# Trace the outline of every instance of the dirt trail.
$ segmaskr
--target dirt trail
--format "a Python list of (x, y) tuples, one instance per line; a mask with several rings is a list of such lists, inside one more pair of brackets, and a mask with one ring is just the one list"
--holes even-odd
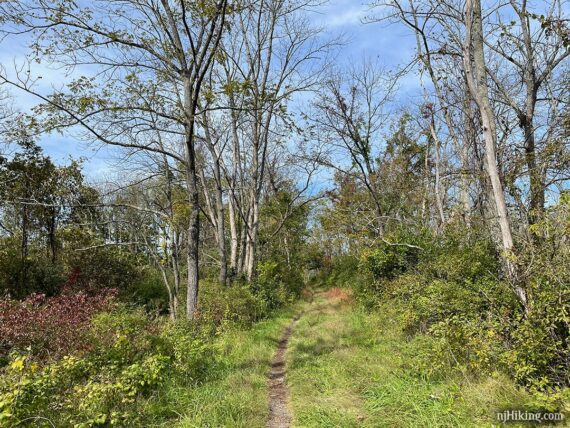
[(285, 382), (286, 368), (285, 356), (290, 336), (301, 315), (301, 313), (293, 318), (293, 320), (285, 330), (279, 341), (277, 351), (272, 361), (268, 384), (269, 398), (269, 416), (267, 426), (269, 428), (287, 428), (290, 426), (291, 416), (288, 405), (289, 397), (288, 389)]

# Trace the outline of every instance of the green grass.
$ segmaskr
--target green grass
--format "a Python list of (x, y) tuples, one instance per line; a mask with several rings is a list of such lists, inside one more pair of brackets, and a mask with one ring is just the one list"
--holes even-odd
[(532, 398), (501, 374), (485, 377), (467, 376), (459, 369), (437, 364), (439, 358), (429, 354), (431, 338), (425, 335), (406, 336), (399, 325), (397, 308), (388, 305), (379, 311), (367, 312), (354, 303), (339, 302), (319, 293), (313, 303), (302, 302), (266, 321), (257, 324), (251, 329), (226, 331), (215, 338), (212, 360), (200, 382), (185, 379), (171, 378), (156, 392), (140, 405), (140, 419), (137, 426), (162, 427), (265, 427), (268, 413), (267, 388), (267, 373), (280, 336), (295, 313), (304, 312), (291, 337), (287, 357), (287, 381), (290, 391), (294, 427), (490, 427), (496, 423), (494, 414), (502, 409), (525, 409)]
[(171, 379), (154, 395), (146, 399), (140, 409), (142, 426), (193, 427), (265, 427), (268, 413), (267, 388), (267, 376), (272, 358), (276, 350), (278, 339), (295, 312), (294, 307), (269, 320), (258, 323), (251, 330), (233, 330), (224, 332), (215, 340), (212, 360), (205, 377), (198, 384), (182, 379)]
[(291, 339), (288, 354), (289, 369), (287, 377), (290, 388), (295, 427), (481, 427), (496, 424), (495, 411), (507, 408), (522, 409), (531, 398), (503, 376), (477, 378), (464, 376), (459, 369), (432, 371), (429, 366), (429, 337), (420, 335), (410, 339), (404, 336), (398, 324), (395, 309), (387, 306), (375, 313), (368, 313), (352, 305), (328, 299), (320, 294), (312, 305), (307, 304), (305, 313), (299, 322)]

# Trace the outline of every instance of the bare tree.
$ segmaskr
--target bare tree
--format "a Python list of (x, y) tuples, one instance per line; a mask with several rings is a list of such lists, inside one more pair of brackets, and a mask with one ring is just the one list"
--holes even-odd
[(532, 21), (538, 21), (538, 16), (530, 11), (526, 0), (518, 1), (510, 0), (509, 5), (514, 13), (515, 20), (508, 21), (499, 14), (489, 27), (496, 33), (486, 37), (485, 45), (489, 52), (503, 60), (498, 68), (487, 67), (487, 72), (496, 88), (498, 99), (513, 109), (522, 131), (523, 148), (529, 184), (528, 215), (528, 224), (533, 225), (542, 219), (544, 210), (548, 162), (546, 147), (553, 128), (557, 122), (555, 118), (559, 110), (563, 96), (558, 69), (563, 67), (570, 52), (564, 45), (562, 35), (558, 35), (548, 24), (555, 23), (564, 26), (563, 14), (564, 2), (558, 0), (549, 3), (544, 23), (540, 25), (533, 25)]
[[(199, 189), (196, 161), (195, 132), (199, 101), (203, 81), (213, 62), (225, 25), (227, 0), (211, 1), (198, 3), (161, 1), (125, 1), (119, 3), (103, 0), (84, 5), (58, 0), (44, 1), (10, 1), (0, 4), (0, 11), (10, 22), (4, 27), (7, 35), (30, 34), (32, 54), (39, 60), (46, 58), (71, 69), (87, 65), (96, 69), (94, 76), (75, 79), (64, 88), (51, 94), (44, 94), (35, 89), (30, 72), (13, 79), (3, 72), (2, 81), (38, 97), (44, 103), (44, 130), (61, 129), (65, 127), (80, 127), (90, 139), (113, 146), (164, 154), (184, 165), (188, 201), (191, 207), (187, 235), (187, 317), (193, 318), (197, 305), (199, 268), (198, 253), (200, 220)], [(159, 117), (164, 125), (161, 131), (178, 136), (183, 143), (182, 153), (175, 147), (162, 148), (153, 137), (156, 130), (154, 117)]]
[[(225, 167), (229, 184), (231, 248), (230, 265), (233, 270), (244, 271), (249, 281), (255, 277), (261, 200), (267, 175), (267, 159), (272, 145), (281, 138), (276, 129), (283, 124), (287, 116), (287, 103), (295, 94), (312, 89), (319, 80), (326, 65), (326, 53), (337, 41), (319, 41), (321, 30), (311, 25), (308, 18), (300, 13), (321, 2), (309, 0), (273, 1), (263, 0), (246, 4), (233, 18), (232, 25), (236, 30), (230, 34), (231, 40), (223, 42), (226, 58), (223, 75), (226, 80), (223, 87), (231, 113), (229, 118), (232, 144), (231, 156)], [(241, 234), (238, 238), (238, 221), (241, 225)]]
[(486, 153), (487, 169), (492, 187), (497, 214), (497, 218), (501, 232), (503, 248), (506, 254), (504, 258), (510, 278), (513, 284), (514, 290), (522, 305), (526, 308), (527, 298), (526, 292), (518, 283), (516, 268), (512, 260), (514, 253), (514, 245), (512, 231), (502, 183), (498, 169), (496, 152), (497, 136), (496, 118), (490, 101), (489, 94), (487, 71), (484, 52), (484, 41), (481, 5), (480, 0), (467, 0), (465, 13), (466, 29), (465, 41), (463, 46), (464, 52), (463, 60), (466, 77), (471, 94), (476, 102), (480, 111)]
[[(374, 64), (366, 63), (361, 67), (349, 71), (350, 78), (341, 77), (343, 72), (338, 72), (327, 79), (315, 101), (316, 112), (313, 121), (325, 138), (329, 140), (328, 154), (319, 158), (320, 162), (337, 171), (353, 177), (363, 184), (369, 193), (376, 215), (375, 227), (377, 235), (381, 233), (386, 215), (382, 202), (381, 185), (378, 176), (378, 160), (382, 153), (382, 133), (387, 123), (386, 108), (395, 87), (394, 79)], [(338, 161), (346, 156), (350, 161), (349, 165)]]

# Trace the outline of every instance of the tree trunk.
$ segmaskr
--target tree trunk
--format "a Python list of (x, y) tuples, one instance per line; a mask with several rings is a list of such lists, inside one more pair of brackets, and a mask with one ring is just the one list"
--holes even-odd
[(239, 241), (237, 223), (236, 214), (234, 204), (233, 195), (230, 199), (228, 207), (229, 216), (230, 234), (230, 276), (233, 277), (238, 273), (238, 259)]
[(427, 216), (429, 222), (429, 213), (427, 212), (429, 191), (430, 187), (430, 155), (431, 139), (427, 138), (425, 150), (424, 167), (423, 175), (424, 187), (424, 191), (422, 195), (421, 212), (421, 216), (422, 220), (425, 220)]
[(248, 256), (246, 268), (246, 273), (248, 281), (252, 281), (255, 276), (256, 272), (257, 252), (257, 243), (259, 224), (259, 203), (255, 197), (254, 199), (252, 209), (252, 218), (251, 225), (248, 236)]
[(466, 0), (466, 38), (464, 46), (464, 65), (466, 76), (470, 91), (478, 106), (481, 116), (485, 145), (487, 168), (496, 208), (497, 218), (501, 232), (505, 266), (514, 291), (523, 307), (527, 307), (527, 298), (526, 291), (519, 285), (516, 266), (513, 261), (514, 253), (514, 246), (510, 222), (502, 183), (500, 178), (496, 153), (496, 127), (495, 116), (490, 103), (484, 52), (484, 42), (480, 0)]
[(205, 178), (203, 179), (204, 185), (204, 192), (207, 202), (209, 211), (212, 211), (210, 215), (212, 222), (216, 229), (216, 240), (218, 245), (218, 249), (220, 262), (219, 283), (223, 286), (227, 286), (227, 255), (225, 237), (225, 212), (223, 200), (223, 192), (220, 155), (212, 138), (209, 119), (207, 113), (203, 114), (205, 137), (205, 142), (213, 162), (213, 169), (215, 185), (214, 195), (215, 199), (215, 207), (211, 207), (208, 191), (205, 185)]
[(173, 299), (172, 297), (171, 310), (173, 312), (171, 316), (174, 319), (178, 318), (179, 297), (180, 287), (180, 278), (179, 255), (179, 235), (176, 231), (173, 233), (172, 254), (172, 265), (174, 280)]
[[(56, 231), (56, 216), (54, 212), (50, 215), (48, 237), (51, 256), (51, 263), (55, 265), (57, 258), (57, 254)], [(54, 209), (51, 210), (54, 211)]]
[(186, 180), (188, 199), (190, 206), (187, 241), (187, 281), (186, 314), (188, 319), (194, 318), (198, 302), (199, 272), (199, 246), (200, 224), (200, 214), (198, 180), (195, 145), (194, 146), (195, 107), (193, 86), (189, 76), (187, 76), (184, 83), (185, 85), (184, 90), (186, 121), (185, 129), (186, 135), (185, 147), (186, 151)]
[[(225, 236), (225, 218), (221, 183), (218, 181), (216, 189), (216, 206), (218, 222), (217, 223), (218, 245), (220, 261), (220, 266), (219, 281), (220, 285), (225, 286), (227, 285), (227, 256)], [(218, 172), (218, 179), (220, 178)]]
[(22, 204), (22, 228), (21, 251), (21, 261), (22, 265), (21, 267), (22, 271), (21, 280), (21, 287), (23, 288), (27, 287), (28, 269), (28, 229), (29, 225), (28, 212), (28, 208), (26, 204)]
[(461, 86), (464, 90), (463, 122), (464, 126), (464, 137), (461, 149), (462, 175), (462, 185), (461, 198), (466, 213), (465, 220), (468, 226), (470, 225), (470, 215), (471, 210), (469, 190), (470, 190), (470, 182), (468, 176), (477, 177), (477, 165), (469, 162), (469, 148), (471, 147), (476, 158), (478, 161), (477, 137), (473, 122), (474, 117), (472, 106), (472, 97), (467, 86), (467, 82), (463, 81)]
[(247, 244), (247, 225), (243, 224), (240, 231), (240, 240), (239, 253), (237, 271), (238, 275), (244, 273), (246, 264), (248, 247)]
[(528, 222), (531, 226), (538, 223), (543, 218), (545, 201), (545, 189), (544, 178), (537, 163), (536, 148), (533, 122), (532, 117), (527, 116), (523, 123), (525, 142), (525, 158), (529, 175), (530, 195), (528, 218)]
[(515, 8), (516, 13), (519, 15), (523, 37), (523, 41), (526, 59), (524, 62), (523, 81), (526, 88), (525, 107), (524, 113), (520, 111), (519, 119), (524, 132), (525, 144), (525, 158), (529, 176), (530, 196), (528, 216), (528, 222), (531, 226), (537, 223), (543, 218), (545, 198), (545, 188), (544, 179), (537, 161), (534, 124), (533, 120), (537, 101), (537, 94), (540, 84), (537, 78), (535, 66), (535, 56), (530, 27), (528, 14), (526, 10), (526, 2), (523, 2), (522, 9)]
[(193, 146), (190, 155), (191, 160), (187, 172), (187, 186), (190, 205), (190, 216), (188, 225), (187, 248), (187, 291), (186, 306), (188, 319), (193, 319), (196, 311), (198, 300), (199, 272), (199, 231), (200, 225), (199, 212), (199, 199)]
[(441, 196), (440, 179), (440, 145), (438, 137), (436, 133), (435, 126), (435, 121), (432, 114), (430, 126), (430, 131), (432, 138), (434, 142), (435, 162), (435, 184), (434, 182), (435, 190), (436, 204), (439, 215), (440, 225), (439, 229), (443, 229), (445, 222), (445, 217), (443, 205), (443, 201)]

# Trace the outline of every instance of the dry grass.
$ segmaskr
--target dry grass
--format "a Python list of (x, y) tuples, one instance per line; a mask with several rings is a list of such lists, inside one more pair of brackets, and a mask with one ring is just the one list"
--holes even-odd
[(349, 290), (344, 289), (336, 287), (334, 287), (327, 290), (324, 294), (324, 296), (328, 299), (332, 300), (336, 300), (340, 302), (344, 302), (348, 303), (352, 301), (352, 292)]

